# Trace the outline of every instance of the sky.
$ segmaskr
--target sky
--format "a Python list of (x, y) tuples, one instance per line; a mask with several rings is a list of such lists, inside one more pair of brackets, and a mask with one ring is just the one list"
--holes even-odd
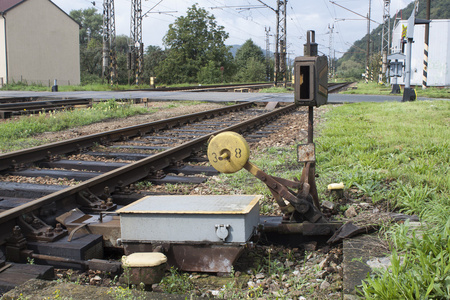
[[(143, 14), (151, 10), (143, 19), (143, 39), (144, 47), (155, 45), (164, 48), (163, 39), (169, 28), (169, 24), (174, 23), (177, 17), (186, 15), (187, 8), (196, 3), (215, 16), (217, 23), (225, 27), (225, 31), (229, 33), (229, 38), (224, 42), (228, 45), (240, 45), (249, 39), (262, 48), (266, 48), (265, 30), (270, 27), (270, 50), (274, 52), (276, 21), (276, 15), (274, 11), (264, 6), (261, 2), (276, 9), (277, 0), (213, 0), (141, 0)], [(316, 41), (319, 45), (319, 52), (325, 55), (329, 55), (330, 35), (329, 26), (335, 26), (332, 34), (335, 57), (339, 58), (357, 40), (361, 39), (367, 32), (367, 21), (359, 16), (326, 0), (287, 0), (287, 32), (288, 56), (291, 60), (298, 56), (303, 56), (303, 45), (306, 41), (306, 30), (314, 30), (316, 35)], [(382, 20), (384, 0), (334, 0), (332, 1), (359, 14), (366, 16), (369, 9), (369, 1), (371, 1), (371, 19), (381, 24)], [(116, 28), (116, 35), (130, 35), (131, 0), (115, 0)], [(68, 14), (72, 10), (85, 9), (95, 7), (101, 15), (102, 13), (103, 0), (51, 0)], [(390, 13), (392, 17), (413, 0), (391, 0)], [(377, 23), (371, 22), (371, 29), (378, 27)], [(242, 9), (250, 6), (255, 6), (250, 9)]]

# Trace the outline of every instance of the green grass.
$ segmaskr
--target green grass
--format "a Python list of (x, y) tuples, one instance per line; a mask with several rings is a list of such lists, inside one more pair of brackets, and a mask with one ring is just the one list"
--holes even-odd
[[(363, 80), (356, 83), (356, 89), (349, 89), (345, 91), (339, 93), (346, 94), (360, 94), (381, 95), (389, 95), (392, 89), (390, 85), (380, 85), (375, 82), (370, 82), (366, 84)], [(416, 87), (415, 89), (418, 97), (439, 98), (450, 98), (450, 88), (445, 88), (429, 87), (423, 91), (421, 87)]]
[[(450, 298), (450, 269), (449, 265), (450, 225), (450, 180), (449, 171), (450, 101), (422, 101), (402, 103), (398, 102), (348, 104), (335, 107), (323, 116), (326, 121), (316, 128), (316, 147), (319, 197), (324, 198), (327, 185), (333, 182), (344, 182), (346, 189), (357, 189), (359, 197), (364, 196), (364, 201), (386, 204), (388, 208), (406, 213), (419, 215), (426, 226), (421, 238), (414, 236), (406, 235), (407, 230), (397, 231), (391, 228), (387, 236), (392, 246), (392, 268), (368, 278), (361, 292), (365, 298), (382, 299), (410, 299), (427, 298), (446, 299)], [(262, 149), (250, 160), (268, 174), (289, 179), (300, 176), (301, 166), (296, 163), (296, 153), (294, 147)], [(264, 194), (261, 205), (261, 213), (273, 213), (274, 204), (270, 194), (265, 185), (244, 170), (232, 174), (222, 174), (220, 181), (212, 183), (210, 187), (213, 191), (218, 182), (224, 186), (229, 186), (229, 193)], [(399, 255), (405, 257), (400, 263)]]
[(321, 135), (317, 142), (318, 165), (327, 175), (320, 178), (325, 181), (343, 181), (347, 187), (353, 186), (357, 187), (373, 198), (374, 202), (386, 199), (408, 213), (424, 214), (429, 207), (422, 205), (438, 199), (444, 199), (449, 196), (449, 141), (450, 131), (449, 127), (450, 103), (446, 101), (395, 103), (361, 103), (341, 106), (334, 109), (326, 116), (328, 122), (320, 128)]
[(122, 118), (138, 114), (149, 113), (154, 112), (154, 110), (125, 103), (119, 103), (112, 99), (108, 101), (94, 104), (92, 108), (58, 111), (33, 115), (23, 116), (17, 119), (11, 119), (4, 122), (0, 123), (0, 152), (6, 152), (36, 146), (46, 142), (41, 140), (33, 139), (34, 135), (45, 132), (51, 132), (58, 131), (78, 126), (86, 125), (107, 119), (116, 118)]
[[(450, 297), (449, 237), (450, 195), (449, 165), (450, 105), (448, 101), (425, 101), (404, 103), (360, 103), (336, 107), (325, 116), (327, 122), (319, 126), (320, 136), (316, 141), (318, 170), (320, 174), (319, 185), (320, 192), (324, 191), (326, 183), (343, 181), (346, 187), (354, 187), (360, 189), (375, 202), (383, 200), (402, 212), (419, 215), (426, 225), (422, 234), (423, 238), (405, 236), (405, 230), (398, 232), (393, 231), (389, 236), (393, 251), (391, 258), (392, 266), (388, 271), (381, 271), (371, 278), (364, 284), (362, 293), (366, 299), (421, 299), (434, 298), (445, 299)], [(405, 257), (401, 262), (399, 256)]]

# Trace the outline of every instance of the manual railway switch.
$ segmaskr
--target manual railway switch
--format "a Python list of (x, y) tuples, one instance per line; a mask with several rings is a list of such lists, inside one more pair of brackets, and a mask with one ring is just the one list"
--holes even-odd
[[(311, 162), (305, 164), (300, 181), (293, 181), (269, 175), (265, 173), (255, 165), (248, 161), (249, 155), (249, 146), (242, 136), (234, 132), (223, 132), (212, 138), (209, 143), (207, 152), (208, 158), (212, 166), (220, 172), (227, 173), (234, 173), (244, 168), (260, 180), (266, 184), (280, 208), (290, 222), (300, 222), (307, 221), (313, 223), (324, 223), (326, 221), (319, 210), (314, 204), (314, 200), (310, 192), (309, 177)], [(292, 189), (298, 189), (297, 193), (290, 190)]]

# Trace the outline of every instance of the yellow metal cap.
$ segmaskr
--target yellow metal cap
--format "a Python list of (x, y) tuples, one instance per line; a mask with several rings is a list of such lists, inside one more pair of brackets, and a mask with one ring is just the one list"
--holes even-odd
[(244, 167), (248, 160), (250, 152), (248, 144), (244, 138), (239, 134), (234, 132), (228, 131), (219, 134), (211, 139), (209, 143), (207, 153), (209, 161), (214, 168), (220, 172), (225, 173), (233, 173), (238, 171)]

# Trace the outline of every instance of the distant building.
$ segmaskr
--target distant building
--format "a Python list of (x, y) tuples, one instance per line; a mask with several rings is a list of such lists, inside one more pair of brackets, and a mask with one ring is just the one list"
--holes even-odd
[[(429, 39), (428, 72), (427, 86), (450, 86), (450, 19), (436, 19), (431, 21), (430, 26)], [(414, 42), (412, 46), (411, 75), (411, 85), (421, 86), (422, 82), (424, 51), (424, 43), (425, 25), (415, 25), (414, 32)], [(393, 30), (392, 39), (392, 53), (402, 53), (406, 54), (406, 44), (402, 45), (402, 28), (407, 25), (407, 20), (401, 20)], [(398, 84), (404, 84), (404, 76), (398, 79)]]
[(75, 85), (80, 83), (79, 31), (80, 25), (51, 1), (47, 0), (0, 0), (0, 83), (10, 83), (22, 81), (29, 84), (34, 83), (46, 85), (53, 85), (53, 80), (57, 79), (59, 85)]

